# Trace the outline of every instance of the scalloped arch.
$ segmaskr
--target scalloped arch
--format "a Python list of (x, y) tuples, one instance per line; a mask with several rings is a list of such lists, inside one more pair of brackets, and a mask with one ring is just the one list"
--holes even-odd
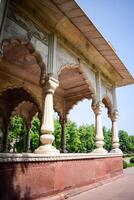
[(78, 69), (79, 71), (83, 76), (85, 80), (89, 87), (89, 89), (92, 93), (92, 99), (95, 100), (96, 98), (96, 93), (94, 88), (91, 82), (88, 78), (85, 72), (84, 72), (79, 64), (75, 64), (71, 63), (72, 64), (66, 63), (68, 64), (63, 65), (59, 68), (58, 75), (58, 79), (59, 77), (59, 76), (64, 69)]
[(18, 89), (22, 89), (26, 92), (28, 92), (26, 93), (30, 95), (29, 96), (33, 99), (33, 103), (38, 107), (36, 108), (40, 111), (38, 112), (41, 112), (41, 108), (38, 100), (33, 94), (31, 90), (24, 86), (22, 88), (22, 85), (18, 86), (19, 85), (11, 85), (13, 86), (9, 85), (11, 86), (1, 89), (0, 94), (0, 96), (4, 95), (2, 94), (10, 90)]
[(46, 75), (46, 66), (44, 62), (43, 62), (40, 54), (38, 53), (30, 42), (30, 41), (21, 40), (16, 38), (10, 38), (10, 39), (3, 41), (2, 47), (3, 51), (3, 56), (1, 56), (10, 62), (17, 65), (32, 65), (37, 64), (40, 68), (41, 72), (40, 76), (40, 80), (44, 79)]
[[(83, 80), (83, 81), (87, 87), (87, 91), (89, 91), (89, 94), (87, 95), (83, 93), (82, 95), (78, 96), (77, 97), (77, 98), (72, 100), (72, 103), (70, 103), (70, 102), (66, 104), (65, 108), (63, 108), (62, 102), (59, 101), (61, 100), (57, 100), (58, 102), (55, 101), (54, 109), (58, 114), (59, 117), (66, 117), (63, 115), (68, 115), (71, 109), (81, 101), (83, 101), (85, 99), (92, 99), (92, 101), (95, 101), (96, 100), (96, 96), (95, 89), (93, 87), (91, 82), (85, 72), (84, 70), (83, 72), (82, 66), (81, 68), (79, 64), (68, 64), (68, 63), (66, 64), (61, 66), (58, 72), (58, 76), (59, 82), (65, 79), (62, 79), (62, 75), (63, 73), (64, 75), (64, 70), (68, 69), (69, 72), (69, 68), (71, 70), (75, 69), (81, 76), (82, 74)], [(66, 102), (66, 95), (65, 97), (64, 96)], [(67, 73), (67, 71), (65, 71), (65, 73)], [(66, 90), (65, 88), (65, 92), (66, 94)], [(59, 90), (60, 92), (60, 87)], [(61, 88), (62, 90), (62, 87)]]
[(103, 95), (102, 101), (106, 108), (108, 109), (108, 113), (112, 111), (113, 104), (112, 103), (110, 99), (106, 94), (104, 97)]
[[(30, 116), (29, 117), (31, 121), (33, 117), (38, 111), (38, 108), (37, 107), (33, 102), (29, 101), (23, 101), (19, 103), (14, 109), (11, 114), (10, 118), (18, 114), (22, 117), (25, 117), (23, 118), (27, 119), (26, 113), (21, 112), (21, 107), (23, 107), (25, 103), (25, 106), (27, 103), (28, 107), (28, 110), (29, 108), (28, 113)], [(29, 110), (33, 111), (33, 113), (30, 113)]]
[(76, 102), (76, 103), (71, 106), (68, 110), (66, 114), (67, 115), (69, 115), (69, 112), (76, 106), (81, 102), (87, 99), (88, 100), (90, 99), (87, 98), (83, 98), (77, 101)]

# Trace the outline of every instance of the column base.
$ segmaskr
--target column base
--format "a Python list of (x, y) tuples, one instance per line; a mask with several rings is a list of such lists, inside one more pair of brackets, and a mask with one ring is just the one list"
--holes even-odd
[(61, 152), (55, 148), (55, 147), (50, 144), (45, 144), (47, 145), (43, 145), (37, 148), (34, 152), (36, 154), (58, 154)]
[(109, 152), (107, 150), (102, 147), (98, 148), (97, 148), (92, 151), (92, 153), (93, 153), (100, 154), (98, 153), (103, 154), (107, 154)]
[(121, 154), (122, 156), (123, 152), (120, 150), (122, 149), (116, 148), (115, 148), (111, 150), (110, 153), (114, 153)]

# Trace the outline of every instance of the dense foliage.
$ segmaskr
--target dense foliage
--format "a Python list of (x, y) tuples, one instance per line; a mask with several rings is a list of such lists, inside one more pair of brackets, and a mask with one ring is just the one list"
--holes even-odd
[(39, 145), (39, 141), (40, 129), (40, 121), (37, 115), (33, 117), (32, 123), (30, 131), (30, 145), (32, 153)]
[(16, 116), (11, 119), (9, 130), (8, 141), (8, 149), (14, 152), (15, 151), (20, 152), (24, 152), (26, 147), (26, 136), (27, 138), (26, 131), (25, 120), (21, 117), (16, 115)]
[(124, 152), (122, 153), (127, 153), (131, 154), (134, 153), (134, 135), (128, 135), (128, 133), (126, 131), (122, 130), (120, 130), (119, 133), (120, 145), (120, 149)]
[[(21, 117), (20, 116), (16, 116), (12, 118), (10, 123), (8, 139), (8, 150), (11, 151), (24, 152), (26, 151), (27, 137), (27, 131), (26, 124), (25, 120)], [(40, 125), (40, 121), (37, 115), (36, 114), (33, 118), (30, 131), (30, 141), (31, 151), (34, 151), (39, 145), (39, 139)]]
[(134, 163), (134, 158), (133, 156), (130, 160), (130, 163)]
[(123, 169), (127, 168), (127, 163), (124, 159), (123, 162)]
[[(66, 150), (71, 153), (74, 152), (91, 152), (95, 147), (95, 129), (94, 125), (87, 125), (89, 124), (84, 125), (84, 124), (78, 127), (75, 123), (70, 120), (68, 120), (68, 124), (67, 122), (65, 133), (66, 131)], [(14, 148), (17, 152), (22, 152), (26, 151), (27, 129), (26, 130), (25, 120), (19, 116), (14, 116), (11, 120), (9, 131), (8, 142), (8, 150), (12, 152)], [(33, 117), (30, 133), (30, 139), (31, 151), (33, 152), (39, 145), (40, 123), (40, 121), (37, 115)], [(129, 136), (128, 133), (123, 130), (119, 130), (120, 147), (124, 154), (125, 153), (134, 153), (134, 136)], [(107, 127), (103, 127), (104, 139), (105, 145), (103, 147), (109, 151), (112, 149), (112, 135), (111, 130), (106, 128)], [(56, 118), (55, 123), (55, 130), (54, 134), (55, 136), (55, 140), (54, 144), (58, 150), (59, 148), (60, 150), (61, 134), (61, 127), (58, 120)], [(2, 132), (0, 128), (0, 145), (2, 142)]]

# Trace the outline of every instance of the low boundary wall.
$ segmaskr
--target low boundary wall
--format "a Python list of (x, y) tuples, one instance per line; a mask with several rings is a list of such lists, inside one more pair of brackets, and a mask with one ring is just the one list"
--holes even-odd
[(52, 195), (57, 195), (58, 193), (62, 193), (62, 196), (67, 195), (71, 192), (78, 192), (83, 187), (87, 188), (87, 186), (96, 185), (96, 184), (120, 175), (123, 173), (122, 160), (122, 156), (113, 154), (102, 155), (86, 154), (61, 154), (53, 156), (48, 156), (32, 154), (8, 154), (0, 153), (0, 199), (6, 200), (10, 199), (36, 199)]

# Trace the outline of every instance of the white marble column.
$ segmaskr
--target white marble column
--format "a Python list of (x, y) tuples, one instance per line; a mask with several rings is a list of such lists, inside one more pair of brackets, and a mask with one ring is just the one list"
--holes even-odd
[(104, 107), (103, 103), (102, 102), (98, 102), (98, 103), (94, 105), (93, 103), (92, 108), (95, 114), (95, 129), (96, 133), (95, 137), (96, 143), (95, 141), (96, 147), (95, 151), (94, 149), (93, 152), (93, 153), (97, 153), (104, 154), (108, 152), (103, 148), (104, 144), (104, 140), (103, 131), (101, 120), (101, 114)]
[(54, 128), (53, 110), (53, 96), (54, 92), (58, 85), (58, 81), (52, 77), (49, 77), (49, 78), (45, 84), (44, 90), (45, 94), (44, 105), (42, 121), (41, 131), (40, 142), (41, 140), (41, 145), (37, 150), (36, 148), (35, 153), (45, 154), (49, 154), (54, 153), (52, 154), (59, 153), (59, 149), (58, 151), (52, 144), (54, 140), (54, 134), (53, 136)]
[(119, 148), (119, 140), (117, 126), (117, 121), (119, 114), (117, 110), (113, 111), (113, 112), (109, 114), (109, 116), (112, 122), (112, 146), (113, 150), (112, 148), (111, 153), (117, 153), (122, 154), (122, 152)]

